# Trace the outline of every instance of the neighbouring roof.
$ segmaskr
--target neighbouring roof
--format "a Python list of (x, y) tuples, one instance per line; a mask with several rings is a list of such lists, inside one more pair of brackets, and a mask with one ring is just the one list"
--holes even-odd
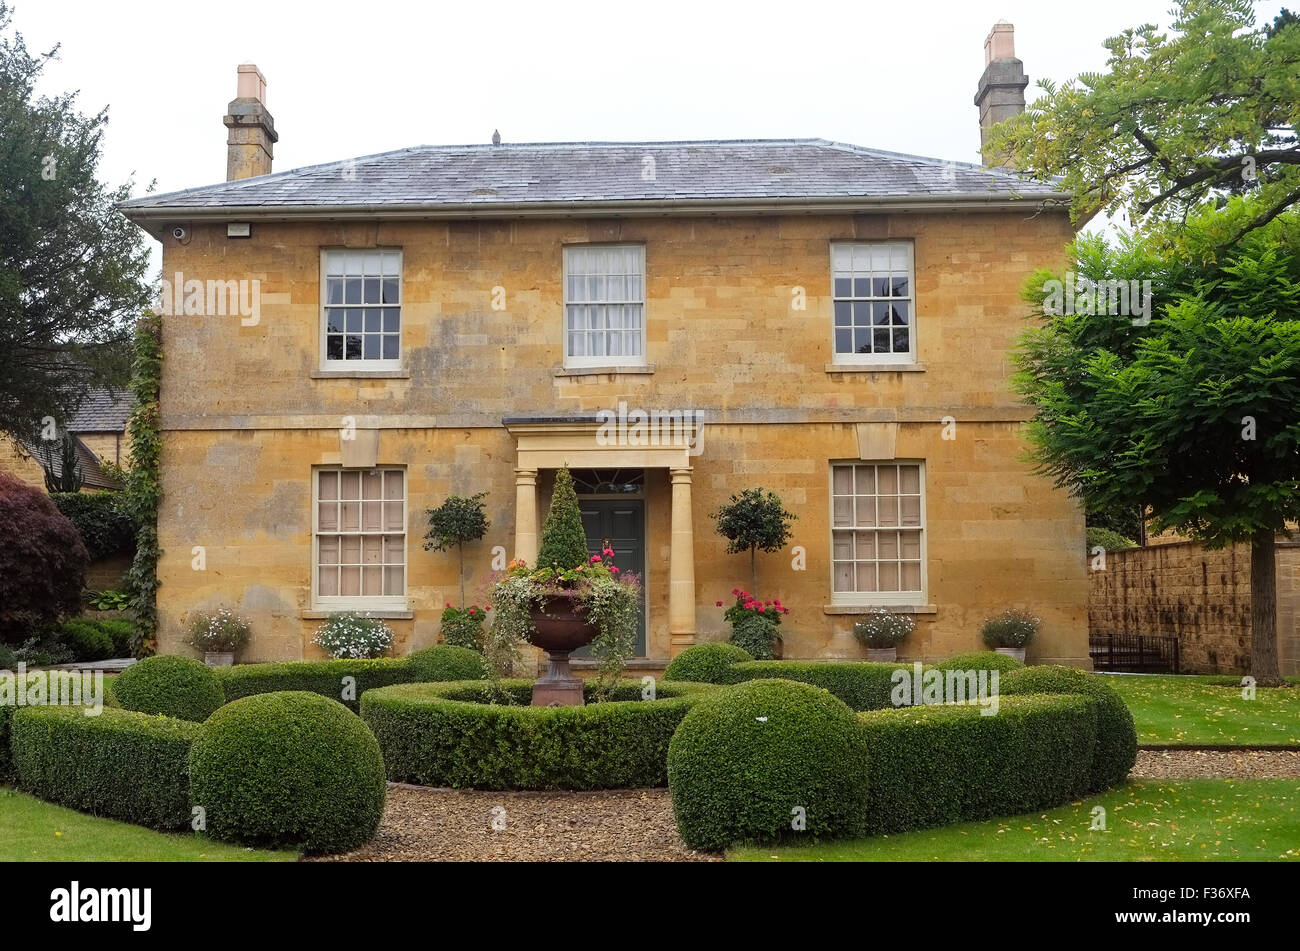
[[(84, 488), (115, 489), (120, 486), (101, 468), (100, 459), (78, 438), (74, 435), (75, 442)], [(29, 440), (23, 439), (20, 443), (24, 451), (43, 467), (48, 465), (56, 477), (62, 475), (62, 461), (57, 442), (53, 446), (52, 451), (47, 454), (41, 445)]]
[(230, 218), (231, 214), (268, 217), (338, 216), (340, 212), (374, 215), (398, 214), (491, 215), (545, 214), (563, 210), (585, 214), (604, 208), (611, 213), (688, 213), (703, 206), (778, 208), (803, 205), (807, 211), (887, 205), (999, 205), (1011, 201), (1067, 199), (1056, 186), (1026, 180), (1007, 170), (864, 148), (820, 139), (622, 143), (598, 142), (441, 146), (422, 146), (126, 201), (120, 207), (128, 217), (141, 223), (169, 216)]
[(90, 391), (85, 400), (69, 421), (67, 428), (74, 433), (91, 433), (124, 432), (131, 413), (133, 400), (129, 391), (106, 388), (98, 388)]

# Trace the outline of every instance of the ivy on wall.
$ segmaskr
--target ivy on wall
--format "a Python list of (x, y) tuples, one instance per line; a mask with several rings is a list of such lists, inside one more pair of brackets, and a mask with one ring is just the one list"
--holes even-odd
[(157, 563), (161, 553), (158, 546), (157, 517), (161, 496), (160, 477), (159, 393), (162, 363), (161, 318), (149, 311), (136, 325), (132, 383), (135, 405), (128, 427), (131, 438), (131, 462), (121, 500), (121, 508), (131, 519), (136, 531), (136, 554), (125, 579), (138, 625), (131, 644), (133, 656), (140, 657), (152, 654), (156, 647), (157, 619), (156, 593), (158, 588)]

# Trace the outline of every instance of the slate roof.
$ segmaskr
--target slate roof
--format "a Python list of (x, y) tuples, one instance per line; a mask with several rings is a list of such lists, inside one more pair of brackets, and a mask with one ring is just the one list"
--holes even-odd
[[(78, 459), (83, 481), (83, 488), (114, 489), (120, 486), (102, 470), (99, 458), (78, 438), (74, 436)], [(48, 455), (44, 450), (44, 445), (23, 438), (20, 443), (24, 451), (43, 467), (48, 465), (56, 477), (62, 475), (62, 459), (57, 444)]]
[(102, 388), (90, 391), (86, 399), (70, 420), (67, 428), (74, 433), (91, 433), (124, 432), (131, 413), (132, 405), (132, 396), (128, 391)]
[(218, 213), (224, 209), (248, 213), (329, 208), (371, 210), (460, 209), (479, 214), (525, 206), (619, 204), (626, 206), (726, 202), (808, 203), (812, 202), (979, 201), (1063, 197), (1053, 185), (1031, 182), (1005, 170), (871, 149), (819, 139), (625, 143), (594, 142), (442, 146), (422, 146), (164, 194), (139, 197), (119, 206), (136, 220), (184, 210)]

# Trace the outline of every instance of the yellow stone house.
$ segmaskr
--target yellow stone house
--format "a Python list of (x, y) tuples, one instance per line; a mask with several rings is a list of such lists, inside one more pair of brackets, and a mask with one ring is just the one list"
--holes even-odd
[[(1063, 196), (1002, 170), (814, 140), (424, 146), (273, 174), (276, 135), (257, 67), (243, 66), (229, 111), (228, 182), (129, 201), (122, 210), (164, 245), (160, 651), (180, 651), (187, 614), (229, 606), (253, 624), (247, 662), (320, 656), (309, 640), (331, 610), (364, 610), (389, 620), (403, 652), (437, 642), (442, 604), (458, 598), (456, 557), (424, 550), (425, 512), (452, 494), (488, 493), (489, 534), (467, 549), (468, 588), (481, 604), (494, 567), (534, 556), (556, 469), (573, 470), (592, 547), (609, 544), (646, 585), (639, 665), (653, 669), (692, 643), (726, 638), (721, 603), (750, 582), (747, 557), (728, 554), (709, 514), (746, 487), (774, 490), (797, 517), (790, 548), (759, 557), (759, 594), (790, 606), (782, 628), (786, 658), (864, 657), (851, 632), (855, 618), (878, 605), (917, 615), (917, 631), (899, 647), (900, 658), (928, 660), (978, 648), (981, 619), (1009, 607), (1029, 608), (1043, 620), (1030, 659), (1087, 666), (1087, 589), (1082, 511), (1025, 462), (1021, 425), (1030, 413), (1009, 390), (1010, 352), (1025, 320), (1018, 288), (1033, 268), (1059, 264), (1072, 233)], [(1023, 105), (1024, 76), (1003, 25), (991, 35), (977, 102), (985, 127)]]

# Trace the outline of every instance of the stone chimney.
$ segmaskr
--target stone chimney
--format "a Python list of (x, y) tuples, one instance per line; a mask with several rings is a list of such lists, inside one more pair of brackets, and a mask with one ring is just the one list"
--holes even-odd
[(249, 64), (238, 65), (237, 98), (231, 101), (223, 121), (228, 130), (227, 180), (230, 181), (268, 174), (272, 171), (273, 147), (278, 138), (271, 115), (266, 109), (266, 80), (256, 65)]
[(1024, 91), (1028, 84), (1028, 78), (1024, 71), (1022, 62), (1014, 56), (1014, 25), (1000, 20), (993, 27), (985, 41), (985, 55), (986, 67), (980, 79), (974, 102), (978, 108), (981, 134), (981, 149), (984, 165), (1005, 167), (1009, 164), (1002, 156), (991, 154), (987, 147), (989, 132), (993, 126), (1023, 112), (1025, 107)]

